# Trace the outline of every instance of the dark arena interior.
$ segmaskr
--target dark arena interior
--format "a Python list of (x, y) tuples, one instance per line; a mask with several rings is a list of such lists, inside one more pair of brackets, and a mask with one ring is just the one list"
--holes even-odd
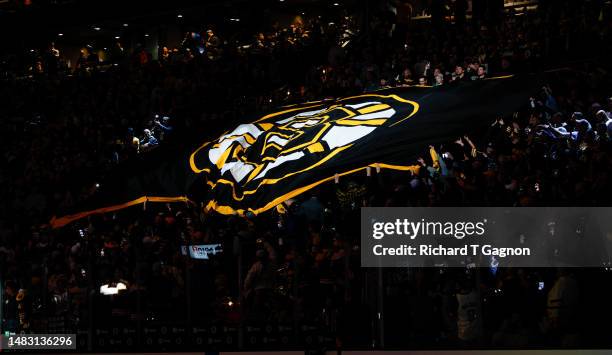
[[(612, 231), (606, 221), (612, 219), (612, 0), (176, 0), (172, 1), (0, 0), (0, 286), (2, 351), (39, 353), (340, 354), (612, 354)], [(465, 244), (471, 238), (489, 238), (490, 225), (506, 223), (511, 213), (514, 224), (547, 225), (534, 232), (518, 232), (478, 248)], [(566, 233), (559, 232), (570, 218), (549, 222), (539, 213), (551, 210), (590, 214)], [(375, 213), (419, 213), (418, 223), (379, 224), (367, 214)], [(448, 233), (438, 219), (456, 220), (468, 211), (499, 216), (452, 224)], [(428, 225), (455, 244), (432, 244)], [(412, 256), (409, 243), (429, 242), (421, 248), (425, 261)], [(389, 244), (415, 231), (405, 244)], [(384, 254), (368, 259), (371, 250), (384, 250)]]

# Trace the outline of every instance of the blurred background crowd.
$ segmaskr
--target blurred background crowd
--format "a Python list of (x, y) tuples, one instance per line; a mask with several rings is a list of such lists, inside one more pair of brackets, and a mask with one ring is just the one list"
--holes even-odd
[[(141, 43), (125, 48), (119, 35), (104, 49), (85, 44), (74, 60), (65, 55), (59, 41), (40, 48), (0, 53), (0, 144), (3, 156), (0, 183), (0, 261), (3, 285), (2, 331), (14, 332), (82, 332), (88, 340), (83, 349), (121, 348), (146, 344), (145, 328), (154, 325), (191, 328), (236, 327), (236, 340), (221, 339), (221, 346), (247, 348), (278, 343), (344, 347), (424, 348), (429, 347), (609, 347), (612, 273), (607, 267), (589, 269), (447, 268), (374, 270), (359, 267), (359, 208), (366, 206), (608, 206), (611, 192), (612, 95), (610, 65), (610, 2), (530, 1), (519, 7), (498, 2), (433, 1), (425, 7), (402, 1), (372, 3), (367, 9), (334, 3), (329, 13), (296, 13), (294, 20), (257, 27), (247, 34), (239, 27), (221, 32), (216, 24), (183, 24), (181, 39), (172, 45), (159, 38), (154, 50)], [(273, 212), (251, 219), (213, 215), (192, 204), (148, 205), (90, 218), (53, 231), (47, 225), (49, 217), (90, 195), (100, 180), (121, 164), (164, 144), (180, 145), (191, 140), (212, 137), (227, 128), (280, 105), (400, 86), (435, 86), (529, 72), (548, 72), (548, 85), (512, 117), (491, 117), (490, 125), (434, 148), (440, 158), (434, 165), (423, 146), (420, 174), (373, 171), (370, 176), (349, 176), (309, 192)], [(181, 246), (220, 244), (223, 250), (203, 260), (190, 257)], [(101, 334), (134, 331), (133, 344), (100, 344)], [(174, 343), (162, 345), (169, 350), (190, 344)]]

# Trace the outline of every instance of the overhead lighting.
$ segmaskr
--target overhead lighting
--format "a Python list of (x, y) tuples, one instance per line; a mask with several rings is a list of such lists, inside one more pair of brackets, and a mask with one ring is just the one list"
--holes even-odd
[(177, 17), (178, 18), (183, 18), (183, 15), (182, 14), (178, 14)]
[(123, 27), (127, 27), (130, 25), (128, 23), (124, 23), (123, 26)]
[(143, 37), (149, 37), (149, 34), (147, 33), (143, 35), (145, 36)]
[(65, 34), (62, 33), (58, 33), (58, 36), (61, 37)]
[(337, 3), (333, 3), (334, 6), (339, 6), (340, 4), (336, 2)]
[(115, 39), (120, 39), (120, 36), (115, 36)]
[(92, 28), (96, 31), (100, 31), (102, 29), (99, 27), (95, 26)]

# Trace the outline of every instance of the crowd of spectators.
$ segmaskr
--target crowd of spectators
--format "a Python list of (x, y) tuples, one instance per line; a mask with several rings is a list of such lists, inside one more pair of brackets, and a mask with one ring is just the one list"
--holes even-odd
[[(7, 72), (0, 86), (0, 140), (4, 157), (0, 177), (0, 249), (0, 264), (4, 285), (3, 331), (40, 333), (109, 327), (119, 321), (138, 327), (147, 322), (279, 324), (310, 324), (335, 337), (335, 346), (380, 346), (372, 331), (382, 298), (385, 305), (386, 347), (472, 346), (594, 346), (605, 341), (611, 274), (604, 269), (564, 270), (501, 268), (497, 270), (431, 269), (384, 270), (382, 296), (377, 297), (376, 271), (360, 268), (358, 219), (361, 206), (605, 206), (609, 203), (612, 130), (612, 98), (609, 67), (599, 57), (610, 50), (609, 8), (598, 2), (561, 2), (519, 15), (509, 13), (497, 23), (444, 23), (441, 28), (418, 22), (403, 30), (389, 13), (375, 13), (360, 29), (351, 13), (335, 26), (315, 17), (303, 23), (255, 34), (252, 43), (233, 45), (211, 30), (203, 33), (188, 32), (178, 48), (162, 47), (157, 61), (141, 47), (128, 54), (118, 43), (107, 64), (85, 51), (74, 69), (62, 68), (60, 52), (53, 44), (32, 65), (27, 77)], [(489, 128), (434, 148), (441, 159), (435, 165), (423, 154), (421, 174), (384, 172), (343, 178), (286, 204), (284, 213), (274, 212), (248, 220), (205, 213), (199, 206), (178, 204), (141, 207), (94, 217), (55, 231), (42, 226), (56, 210), (73, 206), (95, 187), (81, 183), (108, 174), (119, 163), (162, 144), (178, 144), (189, 138), (213, 135), (250, 115), (284, 104), (396, 86), (445, 85), (505, 74), (549, 70), (560, 65), (570, 69), (551, 72), (549, 85), (520, 112), (511, 117), (492, 117)], [(223, 243), (223, 252), (206, 260), (193, 260), (181, 253), (181, 246)], [(127, 289), (114, 296), (99, 294), (100, 285), (126, 284)]]

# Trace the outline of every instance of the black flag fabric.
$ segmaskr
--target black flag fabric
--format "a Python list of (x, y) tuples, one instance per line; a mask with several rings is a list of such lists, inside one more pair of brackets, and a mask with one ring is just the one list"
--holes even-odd
[(350, 174), (371, 166), (400, 170), (415, 170), (416, 155), (429, 145), (456, 139), (472, 126), (494, 121), (497, 116), (512, 113), (526, 103), (531, 93), (524, 80), (509, 78), (497, 78), (483, 81), (436, 87), (416, 87), (383, 90), (349, 97), (285, 107), (264, 116), (251, 123), (242, 124), (213, 141), (202, 145), (190, 156), (190, 167), (195, 174), (205, 174), (210, 191), (207, 207), (224, 214), (260, 213), (274, 207), (280, 203), (339, 175)]
[[(101, 213), (148, 201), (161, 202), (198, 200), (205, 203), (206, 208), (223, 214), (256, 215), (335, 177), (354, 173), (370, 166), (399, 170), (419, 170), (414, 161), (419, 153), (429, 146), (453, 140), (473, 127), (492, 122), (496, 118), (516, 111), (526, 104), (537, 88), (534, 78), (499, 77), (486, 80), (433, 87), (422, 86), (387, 89), (331, 100), (325, 100), (284, 107), (262, 116), (250, 123), (244, 123), (227, 131), (218, 138), (200, 145), (189, 152), (165, 158), (171, 161), (158, 161), (153, 169), (144, 170), (146, 177), (135, 171), (116, 181), (129, 181), (132, 185), (121, 188), (123, 203), (103, 206), (53, 220), (52, 225), (57, 227), (94, 213)], [(207, 191), (201, 198), (189, 195), (197, 184), (207, 184)], [(153, 186), (155, 191), (146, 190)]]
[(109, 174), (98, 181), (87, 181), (87, 186), (95, 184), (95, 193), (83, 202), (77, 205), (76, 211), (70, 211), (61, 217), (51, 219), (50, 223), (53, 228), (61, 227), (74, 221), (95, 214), (107, 213), (150, 202), (163, 202), (168, 203), (175, 202), (192, 203), (188, 196), (197, 177), (189, 168), (188, 161), (189, 154), (183, 148), (175, 146), (164, 146), (139, 155), (125, 161)]

